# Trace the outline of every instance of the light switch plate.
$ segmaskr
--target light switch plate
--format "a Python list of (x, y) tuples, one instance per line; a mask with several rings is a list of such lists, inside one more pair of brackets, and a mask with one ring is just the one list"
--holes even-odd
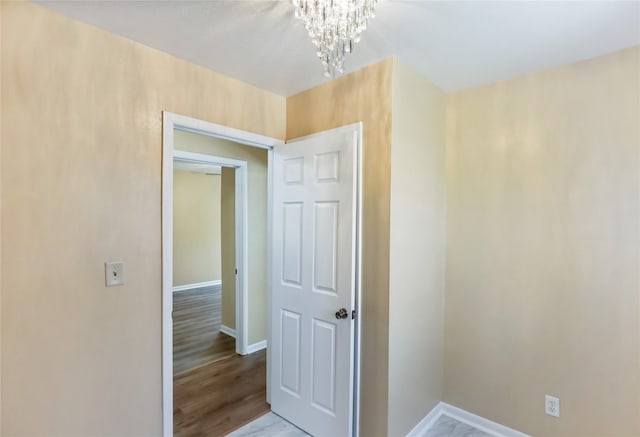
[(123, 285), (124, 283), (124, 262), (105, 262), (105, 274), (106, 286), (109, 287)]

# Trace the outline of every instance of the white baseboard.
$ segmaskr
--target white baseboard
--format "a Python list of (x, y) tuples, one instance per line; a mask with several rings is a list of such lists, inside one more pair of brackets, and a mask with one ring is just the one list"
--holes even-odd
[(265, 340), (252, 344), (247, 347), (247, 354), (250, 354), (267, 348), (267, 342), (268, 341)]
[(440, 402), (408, 433), (406, 437), (418, 437), (424, 435), (426, 431), (430, 429), (438, 418), (442, 415), (442, 404), (444, 403)]
[(216, 280), (212, 281), (189, 284), (173, 287), (172, 291), (175, 293), (176, 292), (194, 289), (203, 287), (207, 287), (212, 286), (221, 285), (221, 280)]
[(469, 412), (460, 408), (444, 403), (443, 404), (443, 414), (474, 427), (491, 435), (498, 437), (531, 437), (526, 434)]
[(220, 329), (220, 333), (221, 332), (225, 334), (234, 338), (236, 338), (236, 330), (229, 327), (225, 325), (221, 325)]
[(441, 402), (435, 407), (409, 432), (408, 437), (416, 437), (425, 434), (428, 429), (431, 428), (440, 416), (445, 415), (482, 431), (494, 437), (531, 437), (526, 434), (464, 410), (446, 403)]

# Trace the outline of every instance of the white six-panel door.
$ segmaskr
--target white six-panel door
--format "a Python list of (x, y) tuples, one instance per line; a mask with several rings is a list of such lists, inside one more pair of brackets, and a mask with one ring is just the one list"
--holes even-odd
[[(272, 366), (271, 375), (271, 405), (273, 411), (314, 436), (348, 436), (352, 435), (354, 342), (354, 321), (351, 313), (355, 309), (356, 255), (357, 163), (359, 126), (354, 125), (325, 132), (274, 147), (273, 176), (272, 341), (270, 348)], [(336, 315), (342, 308), (345, 312), (340, 319)]]

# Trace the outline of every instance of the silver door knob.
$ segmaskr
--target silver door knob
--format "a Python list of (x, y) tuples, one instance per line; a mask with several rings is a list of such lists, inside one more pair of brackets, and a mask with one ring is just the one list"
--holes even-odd
[(345, 308), (341, 308), (340, 310), (335, 313), (336, 318), (339, 319), (346, 319), (348, 316), (348, 312)]

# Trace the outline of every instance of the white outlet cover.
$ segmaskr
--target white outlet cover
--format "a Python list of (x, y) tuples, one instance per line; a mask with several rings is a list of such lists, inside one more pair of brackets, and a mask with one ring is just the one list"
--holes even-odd
[(560, 402), (559, 398), (549, 395), (545, 395), (545, 413), (552, 416), (556, 417), (560, 417)]
[(105, 262), (105, 278), (106, 286), (109, 287), (123, 285), (124, 283), (124, 262)]

